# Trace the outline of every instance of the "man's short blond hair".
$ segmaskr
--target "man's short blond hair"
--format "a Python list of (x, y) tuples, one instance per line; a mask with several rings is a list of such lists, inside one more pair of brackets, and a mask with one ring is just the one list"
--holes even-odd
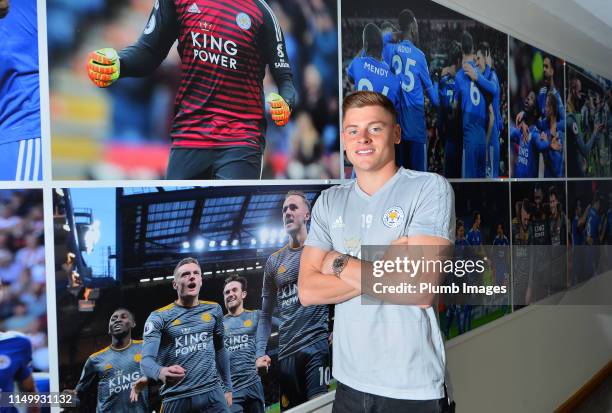
[(349, 109), (366, 107), (371, 106), (378, 106), (383, 108), (387, 112), (392, 115), (394, 122), (397, 122), (397, 112), (392, 102), (385, 96), (379, 93), (368, 91), (358, 91), (345, 95), (342, 107), (344, 116)]

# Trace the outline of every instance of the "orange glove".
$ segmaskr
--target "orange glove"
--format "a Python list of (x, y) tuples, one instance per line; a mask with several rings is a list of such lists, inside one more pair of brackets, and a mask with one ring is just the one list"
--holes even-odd
[(283, 126), (287, 124), (289, 120), (291, 114), (291, 110), (289, 106), (282, 96), (276, 93), (271, 93), (267, 96), (266, 100), (270, 105), (270, 111), (271, 117), (277, 126)]
[(118, 79), (120, 74), (120, 66), (118, 54), (114, 48), (103, 48), (92, 52), (88, 55), (87, 62), (87, 72), (90, 79), (96, 86), (103, 88), (108, 87)]

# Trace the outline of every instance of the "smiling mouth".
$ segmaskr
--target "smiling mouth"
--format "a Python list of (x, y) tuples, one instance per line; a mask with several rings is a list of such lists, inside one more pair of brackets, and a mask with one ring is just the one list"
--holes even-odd
[(112, 327), (112, 328), (115, 332), (115, 330), (120, 330), (122, 327), (120, 323), (116, 323), (118, 324), (114, 324)]
[(368, 155), (373, 153), (375, 151), (372, 149), (361, 149), (354, 152), (358, 155)]

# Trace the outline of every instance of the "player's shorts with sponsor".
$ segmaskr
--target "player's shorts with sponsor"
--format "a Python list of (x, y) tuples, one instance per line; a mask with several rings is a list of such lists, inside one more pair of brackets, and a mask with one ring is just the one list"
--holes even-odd
[(463, 148), (463, 158), (462, 162), (463, 178), (484, 178), (486, 175), (486, 144), (468, 144), (464, 143)]
[(264, 413), (264, 406), (265, 400), (263, 387), (261, 381), (258, 381), (250, 385), (239, 390), (234, 391), (232, 394), (232, 405), (230, 409), (232, 413)]
[(408, 169), (420, 171), (427, 171), (427, 144), (415, 141), (406, 140), (402, 140), (398, 146), (398, 150), (399, 152), (397, 158), (399, 161), (400, 165)]
[(175, 180), (206, 179), (261, 179), (263, 151), (261, 147), (239, 145), (230, 147), (208, 148), (196, 148), (172, 147), (169, 158), (166, 179)]
[(5, 143), (0, 145), (0, 180), (5, 181), (42, 181), (42, 149), (41, 138), (34, 138)]
[(174, 399), (167, 401), (163, 401), (160, 413), (230, 413), (224, 394), (220, 387), (215, 388), (215, 389), (199, 394), (182, 398)]
[(310, 345), (290, 355), (279, 360), (280, 403), (281, 405), (281, 410), (286, 410), (294, 407), (318, 395), (326, 393), (328, 389), (329, 369), (329, 346), (327, 338)]

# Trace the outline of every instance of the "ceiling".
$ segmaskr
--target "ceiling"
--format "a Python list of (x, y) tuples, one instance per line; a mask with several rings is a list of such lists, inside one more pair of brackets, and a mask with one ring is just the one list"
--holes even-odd
[(491, 26), (521, 40), (577, 65), (606, 77), (612, 80), (612, 1), (607, 0), (434, 0), (439, 3)]

